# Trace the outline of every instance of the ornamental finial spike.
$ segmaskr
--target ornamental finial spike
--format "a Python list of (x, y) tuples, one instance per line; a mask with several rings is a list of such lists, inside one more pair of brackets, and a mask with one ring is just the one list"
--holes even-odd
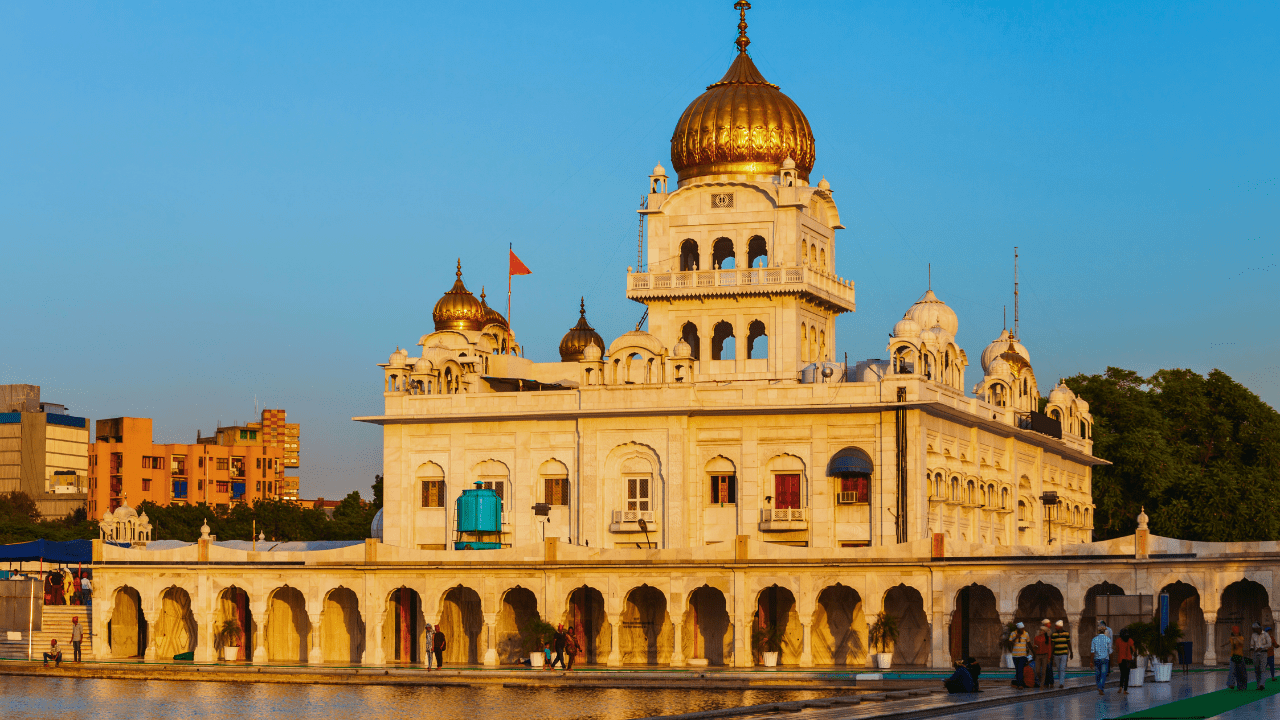
[(580, 299), (580, 315), (585, 318), (585, 298), (583, 295)]
[(457, 266), (456, 277), (460, 280), (462, 276), (460, 257), (457, 262)]
[(733, 6), (740, 11), (740, 21), (738, 25), (739, 33), (737, 40), (735, 42), (741, 54), (745, 54), (750, 42), (746, 32), (748, 25), (745, 18), (745, 12), (751, 8), (751, 4), (746, 0), (737, 0)]

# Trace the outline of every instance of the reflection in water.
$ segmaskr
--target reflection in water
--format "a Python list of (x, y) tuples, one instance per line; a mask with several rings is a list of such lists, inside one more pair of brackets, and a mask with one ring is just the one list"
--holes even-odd
[(107, 718), (129, 720), (247, 717), (268, 720), (302, 718), (349, 718), (353, 720), (408, 717), (463, 718), (470, 720), (535, 720), (539, 718), (624, 719), (828, 696), (829, 692), (810, 691), (559, 688), (505, 688), (495, 684), (468, 687), (345, 686), (47, 678), (10, 676), (0, 678), (0, 717), (9, 720), (44, 718)]

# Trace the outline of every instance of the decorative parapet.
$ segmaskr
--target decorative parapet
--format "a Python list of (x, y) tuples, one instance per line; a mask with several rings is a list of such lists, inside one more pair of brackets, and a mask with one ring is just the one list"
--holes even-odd
[(710, 297), (755, 294), (804, 293), (826, 303), (834, 312), (851, 312), (856, 309), (854, 284), (836, 276), (807, 267), (763, 268), (628, 274), (627, 297), (634, 300), (661, 299), (680, 297)]

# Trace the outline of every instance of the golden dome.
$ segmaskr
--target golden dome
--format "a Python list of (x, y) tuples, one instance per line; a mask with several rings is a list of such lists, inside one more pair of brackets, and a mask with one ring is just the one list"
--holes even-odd
[(602, 352), (605, 346), (602, 337), (590, 326), (585, 317), (585, 300), (583, 299), (580, 306), (580, 318), (577, 324), (566, 333), (559, 346), (562, 362), (580, 362), (584, 357), (584, 351), (590, 345), (597, 345)]
[(436, 304), (433, 311), (433, 318), (436, 331), (449, 330), (481, 330), (484, 326), (487, 313), (485, 306), (466, 289), (462, 281), (460, 259), (458, 262), (455, 285)]
[(681, 182), (698, 176), (742, 174), (776, 176), (787, 157), (794, 160), (798, 177), (807, 182), (815, 161), (815, 141), (809, 122), (796, 103), (763, 77), (746, 52), (747, 45), (745, 11), (751, 5), (741, 1), (735, 5), (741, 15), (737, 44), (739, 53), (722, 79), (711, 85), (687, 107), (678, 122), (671, 140), (671, 160)]
[(509, 324), (505, 317), (499, 312), (487, 305), (485, 292), (483, 286), (480, 300), (481, 305), (485, 312), (483, 323), (485, 325), (496, 324), (509, 329)]

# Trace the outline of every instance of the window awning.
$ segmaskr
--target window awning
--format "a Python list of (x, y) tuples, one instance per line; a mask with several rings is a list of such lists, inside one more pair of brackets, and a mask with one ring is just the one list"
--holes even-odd
[(873, 472), (873, 464), (863, 451), (855, 448), (847, 448), (834, 455), (828, 465), (828, 476), (837, 476), (846, 474), (869, 475)]

